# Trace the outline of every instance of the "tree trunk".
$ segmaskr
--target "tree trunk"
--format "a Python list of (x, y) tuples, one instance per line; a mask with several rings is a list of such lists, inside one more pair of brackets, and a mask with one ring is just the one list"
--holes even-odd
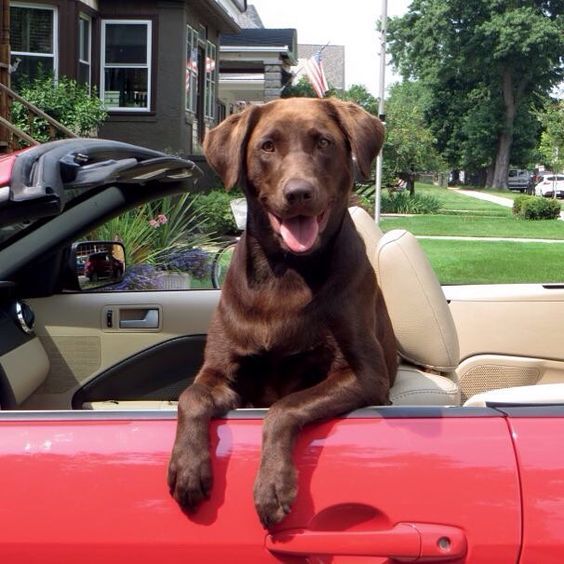
[(513, 132), (506, 129), (508, 124), (506, 118), (506, 124), (498, 139), (498, 144), (495, 165), (492, 182), (492, 188), (503, 189), (507, 189), (508, 185), (507, 182), (511, 148), (513, 137)]
[(485, 187), (488, 188), (492, 188), (493, 184), (494, 172), (494, 165), (492, 164), (487, 167), (486, 172), (486, 176)]
[(414, 196), (415, 192), (415, 175), (409, 174), (407, 180), (407, 188), (410, 194), (410, 196)]
[(513, 140), (513, 130), (516, 111), (526, 84), (525, 79), (521, 79), (516, 91), (514, 90), (513, 79), (510, 69), (507, 68), (502, 70), (502, 89), (505, 113), (505, 117), (503, 129), (499, 135), (495, 162), (491, 187), (508, 189), (507, 180), (511, 154), (511, 148)]

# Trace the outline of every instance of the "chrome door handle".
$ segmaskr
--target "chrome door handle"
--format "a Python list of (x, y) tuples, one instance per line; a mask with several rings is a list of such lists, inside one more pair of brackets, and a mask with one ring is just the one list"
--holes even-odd
[(119, 327), (123, 329), (157, 329), (159, 326), (159, 309), (147, 309), (143, 311), (145, 317), (138, 319), (119, 319)]

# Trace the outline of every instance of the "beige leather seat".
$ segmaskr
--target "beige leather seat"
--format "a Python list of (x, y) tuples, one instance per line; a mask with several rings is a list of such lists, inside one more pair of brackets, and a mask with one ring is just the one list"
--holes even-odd
[(370, 215), (359, 207), (350, 208), (350, 213), (357, 229), (365, 241), (368, 256), (375, 271), (392, 321), (400, 355), (400, 365), (396, 381), (389, 395), (394, 405), (460, 405), (460, 394), (455, 371), (459, 361), (459, 348), (456, 328), (440, 284), (424, 252), (413, 235), (403, 230), (396, 230), (383, 234)]

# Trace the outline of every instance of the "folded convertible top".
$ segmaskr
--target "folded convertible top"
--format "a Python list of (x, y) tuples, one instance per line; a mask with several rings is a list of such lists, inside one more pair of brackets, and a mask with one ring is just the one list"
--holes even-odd
[(56, 215), (62, 211), (71, 194), (76, 196), (76, 190), (83, 190), (113, 184), (179, 181), (201, 176), (202, 172), (192, 161), (145, 148), (120, 142), (100, 139), (79, 139), (56, 141), (32, 147), (6, 156), (0, 160), (0, 224)]

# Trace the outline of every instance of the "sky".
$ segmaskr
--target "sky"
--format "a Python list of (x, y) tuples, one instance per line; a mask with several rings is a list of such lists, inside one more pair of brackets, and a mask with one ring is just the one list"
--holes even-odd
[[(249, 0), (248, 4), (254, 4), (265, 26), (272, 28), (297, 28), (299, 43), (345, 45), (345, 79), (347, 88), (354, 84), (364, 84), (372, 94), (377, 95), (379, 82), (379, 43), (375, 25), (381, 14), (381, 0), (346, 0), (342, 2), (323, 0), (285, 0), (281, 2), (274, 0)], [(411, 0), (388, 0), (388, 16), (402, 15), (406, 12)], [(387, 86), (396, 79), (389, 64), (386, 69), (386, 82)]]

